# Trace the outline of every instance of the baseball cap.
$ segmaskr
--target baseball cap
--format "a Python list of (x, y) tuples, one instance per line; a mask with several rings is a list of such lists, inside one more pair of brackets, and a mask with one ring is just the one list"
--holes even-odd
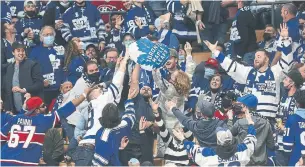
[(90, 49), (88, 48), (93, 48), (97, 51), (98, 50), (96, 46), (94, 44), (90, 44), (86, 46), (86, 50)]
[(215, 108), (213, 104), (212, 103), (205, 100), (198, 100), (197, 105), (197, 106), (202, 114), (205, 116), (209, 117), (210, 118), (214, 116)]
[(132, 158), (128, 161), (132, 164), (136, 164), (140, 163), (138, 159), (134, 158)]
[(292, 80), (293, 80), (294, 83), (296, 87), (298, 87), (302, 86), (303, 82), (303, 79), (301, 73), (297, 70), (295, 69), (288, 72), (289, 73), (284, 72), (284, 74)]
[(232, 144), (233, 137), (231, 131), (229, 129), (220, 127), (217, 127), (216, 129), (217, 143), (218, 145), (223, 146), (227, 146)]
[(256, 96), (252, 94), (250, 94), (237, 98), (237, 101), (243, 104), (248, 107), (252, 108), (256, 108), (257, 104), (258, 104), (258, 100)]
[(218, 69), (218, 61), (217, 60), (213, 58), (209, 58), (205, 63), (206, 66), (210, 66), (214, 68)]
[(18, 48), (21, 48), (26, 49), (26, 47), (23, 43), (19, 41), (15, 41), (12, 45), (12, 47), (13, 51)]
[(24, 6), (31, 4), (32, 4), (36, 5), (36, 1), (34, 0), (25, 0), (24, 2)]
[(26, 101), (26, 106), (28, 111), (32, 111), (38, 108), (43, 104), (43, 100), (39, 97), (32, 97)]
[(170, 56), (173, 57), (178, 58), (178, 52), (174, 49), (170, 49)]

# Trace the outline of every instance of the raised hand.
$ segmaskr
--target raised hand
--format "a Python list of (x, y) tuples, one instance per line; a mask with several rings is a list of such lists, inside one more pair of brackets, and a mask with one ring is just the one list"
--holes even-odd
[(254, 123), (252, 119), (251, 115), (248, 110), (247, 112), (246, 110), (245, 115), (249, 125), (254, 125)]
[(173, 134), (178, 140), (183, 141), (185, 138), (183, 132), (175, 130), (176, 129), (171, 130), (173, 131)]
[(188, 42), (186, 42), (185, 46), (184, 44), (184, 49), (187, 55), (191, 55), (192, 49), (191, 44)]
[(126, 137), (128, 136), (124, 136), (121, 140), (121, 144), (119, 149), (122, 150), (128, 145), (129, 141), (130, 140)]
[(139, 123), (139, 131), (143, 131), (150, 126), (151, 126), (151, 122), (147, 121), (145, 117), (143, 116), (142, 116)]
[(142, 29), (143, 25), (142, 27), (142, 22), (140, 18), (136, 16), (135, 18), (135, 22), (137, 26), (141, 29)]
[(131, 88), (130, 87), (128, 95), (128, 99), (132, 99), (136, 97), (139, 91), (139, 90)]
[(117, 19), (116, 20), (115, 25), (117, 29), (117, 26), (120, 27), (124, 21), (125, 20), (121, 17), (123, 16), (119, 16), (115, 18)]
[(280, 36), (285, 37), (289, 37), (289, 35), (288, 28), (286, 23), (282, 23), (284, 24), (280, 24)]
[(212, 44), (208, 41), (206, 40), (204, 41), (203, 41), (212, 53), (215, 52), (217, 47), (218, 41), (214, 44)]
[(159, 104), (158, 104), (152, 101), (154, 100), (150, 99), (149, 102), (151, 106), (153, 111), (158, 111)]

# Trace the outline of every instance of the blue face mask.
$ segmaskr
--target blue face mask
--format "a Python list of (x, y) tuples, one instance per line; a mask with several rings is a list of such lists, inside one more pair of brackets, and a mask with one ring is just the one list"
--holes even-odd
[(179, 61), (184, 61), (185, 60), (185, 56), (183, 55), (179, 55)]
[(47, 46), (52, 46), (54, 42), (55, 38), (55, 36), (45, 36), (47, 37), (43, 37), (43, 43)]
[(203, 76), (207, 79), (210, 79), (214, 74), (215, 76), (215, 70), (210, 68), (206, 68), (205, 71), (205, 76)]

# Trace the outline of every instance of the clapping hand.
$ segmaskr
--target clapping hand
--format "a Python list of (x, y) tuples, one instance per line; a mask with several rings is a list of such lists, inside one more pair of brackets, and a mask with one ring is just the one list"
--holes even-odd
[(215, 52), (217, 47), (218, 41), (214, 44), (211, 44), (209, 41), (205, 40), (204, 42), (205, 44), (209, 49), (212, 53)]
[(280, 24), (280, 36), (285, 37), (289, 37), (289, 35), (288, 28), (286, 23), (282, 23), (284, 24)]

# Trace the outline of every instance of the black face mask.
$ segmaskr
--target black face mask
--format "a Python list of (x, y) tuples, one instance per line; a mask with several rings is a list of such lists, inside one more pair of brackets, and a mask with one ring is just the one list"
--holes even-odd
[(26, 11), (27, 16), (32, 17), (34, 17), (36, 13), (36, 11)]
[(108, 63), (107, 64), (108, 68), (113, 69), (115, 69), (116, 65), (116, 62), (112, 62), (112, 61)]
[(100, 72), (96, 72), (92, 74), (88, 74), (88, 79), (92, 82), (96, 83), (96, 84), (100, 82)]
[(224, 98), (222, 100), (222, 107), (226, 109), (231, 107), (232, 105), (232, 101), (230, 99)]
[(272, 34), (270, 33), (264, 33), (263, 35), (264, 41), (268, 41), (272, 39)]

